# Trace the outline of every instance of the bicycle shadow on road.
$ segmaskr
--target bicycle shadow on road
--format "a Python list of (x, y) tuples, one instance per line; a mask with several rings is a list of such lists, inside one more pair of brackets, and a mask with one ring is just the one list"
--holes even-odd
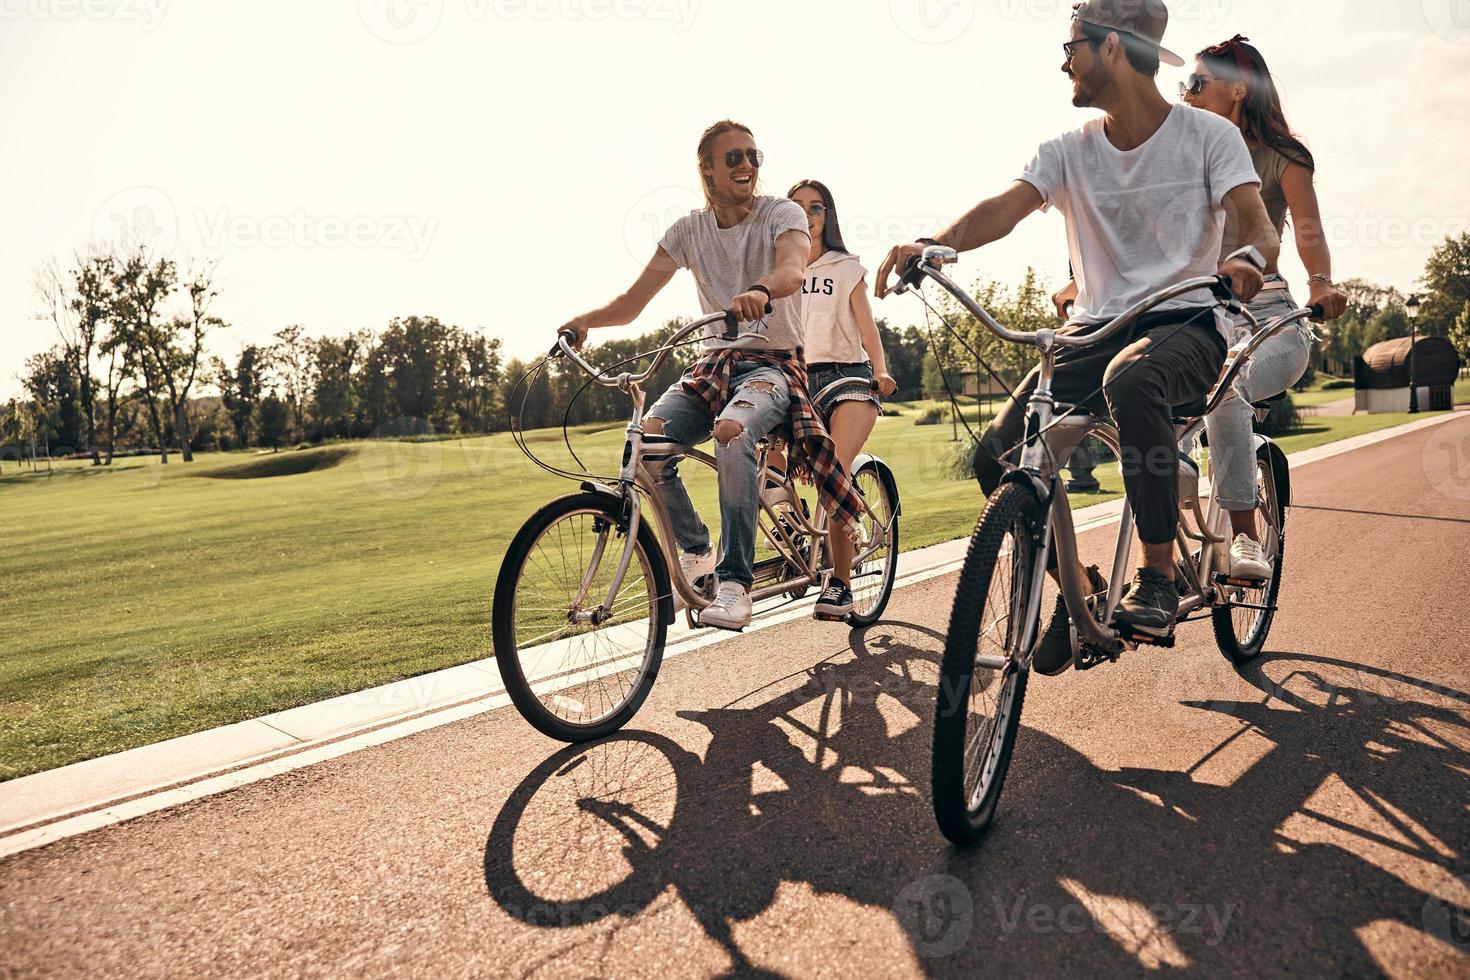
[[(1470, 952), (1470, 893), (1454, 876), (1469, 871), (1464, 801), (1470, 798), (1470, 694), (1317, 656), (1271, 654), (1242, 675), (1262, 694), (1255, 702), (1208, 690), (1192, 709), (1237, 718), (1244, 733), (1226, 738), (1230, 752), (1254, 739), (1250, 762), (1229, 780), (1204, 779), (1205, 768), (1102, 770), (1083, 753), (1040, 729), (1023, 727), (995, 828), (983, 846), (967, 852), (948, 847), (934, 828), (928, 790), (932, 715), (941, 636), (911, 624), (885, 623), (854, 633), (848, 656), (822, 663), (790, 683), (722, 708), (682, 713), (668, 733), (631, 732), (557, 752), (521, 783), (498, 814), (485, 849), (485, 879), (491, 897), (516, 920), (542, 934), (586, 935), (585, 926), (633, 930), (650, 917), (685, 915), (728, 956), (730, 973), (749, 974), (794, 961), (791, 930), (760, 926), (782, 913), (782, 891), (793, 886), (849, 910), (802, 941), (858, 963), (897, 952), (908, 969), (935, 976), (1079, 972), (1103, 976), (1186, 969), (1210, 972), (1382, 972), (1386, 955), (1416, 955), (1421, 968)], [(885, 934), (871, 928), (874, 910), (896, 925)], [(1201, 744), (1201, 763), (1220, 758), (1220, 746)], [(709, 736), (703, 755), (681, 746), (698, 744), (701, 727)], [(562, 942), (547, 964), (579, 947)]]

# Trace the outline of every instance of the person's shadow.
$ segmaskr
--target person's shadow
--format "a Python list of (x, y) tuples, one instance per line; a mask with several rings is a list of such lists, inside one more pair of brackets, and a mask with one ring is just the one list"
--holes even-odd
[[(758, 973), (735, 928), (771, 910), (784, 883), (885, 911), (901, 923), (916, 964), (930, 974), (1117, 973), (1192, 968), (1213, 972), (1375, 973), (1383, 970), (1359, 934), (1368, 927), (1391, 922), (1470, 954), (1470, 917), (1451, 879), (1467, 871), (1465, 801), (1470, 798), (1470, 696), (1399, 675), (1368, 673), (1349, 663), (1289, 654), (1267, 655), (1245, 673), (1261, 692), (1260, 701), (1195, 703), (1201, 712), (1232, 714), (1255, 741), (1260, 756), (1226, 786), (1198, 781), (1194, 771), (1102, 770), (1077, 750), (1037, 729), (1023, 726), (994, 828), (982, 847), (963, 852), (947, 845), (935, 829), (929, 798), (930, 741), (940, 636), (903, 623), (903, 634), (928, 633), (921, 646), (897, 639), (893, 623), (854, 633), (850, 657), (822, 662), (799, 684), (762, 692), (725, 708), (680, 714), (709, 729), (703, 759), (663, 736), (632, 732), (557, 753), (523, 781), (497, 815), (485, 849), (485, 879), (491, 897), (520, 921), (546, 930), (579, 926), (677, 901), (730, 956), (734, 973)], [(1353, 819), (1342, 818), (1344, 791), (1361, 801)], [(1318, 791), (1329, 794), (1330, 813), (1312, 801)], [(1141, 717), (1121, 722), (1148, 738)]]

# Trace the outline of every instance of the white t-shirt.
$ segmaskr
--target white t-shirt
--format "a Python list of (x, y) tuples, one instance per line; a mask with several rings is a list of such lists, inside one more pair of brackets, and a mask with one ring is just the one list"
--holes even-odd
[(830, 250), (808, 267), (802, 291), (805, 297), (805, 359), (808, 364), (836, 363), (849, 364), (868, 362), (869, 358), (864, 348), (852, 304), (853, 292), (864, 284), (866, 272), (860, 261), (852, 254)]
[[(680, 268), (689, 268), (694, 274), (703, 313), (710, 314), (729, 308), (734, 298), (771, 273), (776, 259), (776, 240), (789, 231), (798, 231), (809, 242), (808, 222), (801, 207), (789, 199), (761, 196), (756, 198), (751, 212), (740, 224), (728, 229), (719, 228), (713, 210), (697, 210), (672, 225), (659, 244)], [(762, 320), (739, 324), (739, 337), (732, 342), (721, 339), (722, 324), (716, 324), (702, 344), (706, 350), (738, 347), (757, 350), (794, 350), (802, 345), (802, 294), (772, 300), (773, 313)]]
[[(1102, 117), (1042, 145), (1020, 178), (1038, 189), (1047, 207), (1056, 207), (1065, 217), (1070, 256), (1079, 292), (1072, 316), (1073, 322), (1096, 324), (1109, 321), (1152, 293), (1184, 279), (1216, 274), (1225, 225), (1224, 198), (1234, 187), (1261, 183), (1239, 129), (1226, 118), (1176, 103), (1159, 129), (1142, 145), (1127, 152), (1118, 150), (1107, 138)], [(1212, 306), (1215, 300), (1203, 289), (1160, 304), (1156, 310)], [(1224, 312), (1217, 309), (1216, 324), (1228, 338), (1230, 327)]]

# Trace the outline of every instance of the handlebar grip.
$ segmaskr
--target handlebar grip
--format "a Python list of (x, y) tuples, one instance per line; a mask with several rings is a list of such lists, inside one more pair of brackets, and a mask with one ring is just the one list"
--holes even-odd
[(564, 337), (570, 342), (574, 342), (577, 336), (571, 331), (558, 331), (557, 343), (552, 347), (547, 356), (552, 357), (560, 356), (562, 352), (561, 342)]
[(904, 273), (899, 280), (900, 285), (912, 287), (916, 287), (922, 282), (924, 275), (922, 260), (920, 256), (911, 256), (906, 264)]
[[(725, 328), (721, 336), (722, 340), (733, 341), (739, 338), (739, 321), (733, 310), (726, 310), (724, 320)], [(767, 302), (763, 312), (768, 316), (774, 313), (773, 303)]]
[(1318, 320), (1325, 320), (1325, 308), (1320, 304), (1314, 304), (1308, 308), (1311, 310), (1311, 319)]
[(1225, 307), (1228, 313), (1239, 316), (1243, 309), (1242, 305), (1234, 294), (1230, 276), (1216, 275), (1215, 283), (1211, 288), (1212, 293)]

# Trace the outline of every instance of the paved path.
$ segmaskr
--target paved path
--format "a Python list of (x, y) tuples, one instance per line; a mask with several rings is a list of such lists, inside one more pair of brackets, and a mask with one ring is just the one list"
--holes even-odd
[[(1470, 975), (1470, 773), (1470, 650), (1459, 570), (1470, 538), (1470, 417), (1303, 469), (1290, 529), (1284, 607), (1263, 661), (1238, 676), (1215, 651), (1208, 624), (1184, 626), (1177, 651), (1139, 653), (1110, 668), (1033, 682), (999, 820), (983, 848), (958, 853), (936, 834), (927, 799), (930, 712), (953, 575), (897, 592), (886, 622), (857, 634), (802, 620), (691, 653), (668, 664), (633, 730), (592, 748), (565, 749), (538, 736), (507, 708), (0, 861), (0, 971), (8, 975), (711, 975), (729, 971), (817, 977), (863, 969), (879, 975), (1136, 975), (1141, 972)], [(1086, 535), (1084, 549), (1101, 558), (1110, 531)]]

